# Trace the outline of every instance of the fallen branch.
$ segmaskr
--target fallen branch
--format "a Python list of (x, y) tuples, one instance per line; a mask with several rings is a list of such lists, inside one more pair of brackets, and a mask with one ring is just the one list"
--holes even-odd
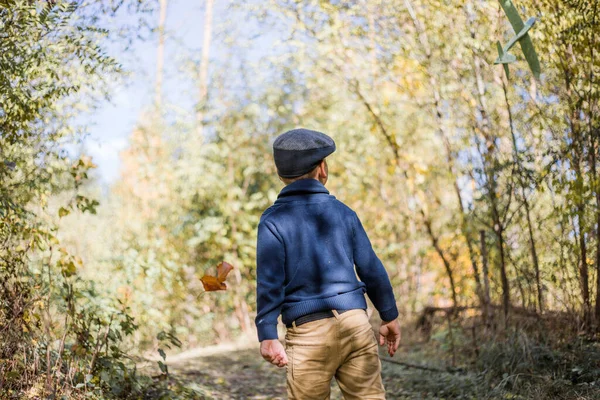
[(444, 369), (433, 367), (425, 366), (414, 364), (404, 362), (392, 359), (393, 358), (380, 356), (380, 360), (403, 366), (408, 368), (412, 368), (422, 370), (441, 373), (463, 374), (466, 372), (460, 368), (448, 368)]
[[(429, 306), (424, 307), (416, 323), (416, 327), (427, 334), (431, 330), (433, 317), (438, 313), (442, 313), (446, 317), (452, 315), (456, 315), (461, 312), (472, 310), (479, 310), (480, 306), (462, 306), (456, 307), (452, 306), (448, 307), (440, 307)], [(543, 314), (539, 314), (534, 310), (530, 310), (526, 308), (514, 306), (510, 306), (510, 313), (524, 317), (539, 319), (551, 315), (551, 312), (547, 312)], [(489, 308), (495, 310), (502, 310), (503, 306), (501, 305), (489, 304)], [(567, 313), (558, 313), (562, 315)]]

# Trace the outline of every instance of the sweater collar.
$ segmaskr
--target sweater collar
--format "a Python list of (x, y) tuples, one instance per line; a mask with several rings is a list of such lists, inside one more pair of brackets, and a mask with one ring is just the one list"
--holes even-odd
[(316, 179), (309, 178), (311, 179), (302, 179), (294, 182), (284, 187), (280, 192), (278, 196), (278, 199), (283, 197), (297, 195), (322, 193), (329, 194), (329, 192), (321, 182)]

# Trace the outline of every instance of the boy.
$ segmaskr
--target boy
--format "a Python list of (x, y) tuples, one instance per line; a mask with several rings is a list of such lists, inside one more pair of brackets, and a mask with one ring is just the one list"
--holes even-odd
[[(323, 133), (305, 129), (295, 129), (280, 135), (273, 144), (275, 162), (280, 179), (286, 184), (274, 204), (263, 213), (258, 228), (257, 255), (257, 314), (256, 321), (261, 354), (266, 360), (280, 367), (287, 366), (287, 390), (289, 399), (329, 399), (331, 378), (335, 377), (345, 399), (385, 399), (376, 341), (366, 313), (367, 305), (364, 295), (365, 291), (383, 319), (379, 332), (379, 345), (387, 344), (389, 355), (394, 356), (400, 341), (400, 330), (395, 299), (387, 273), (375, 253), (356, 213), (329, 193), (325, 187), (328, 177), (328, 167), (325, 158), (335, 151), (335, 142)], [(285, 350), (278, 340), (277, 319), (280, 314), (287, 329)]]

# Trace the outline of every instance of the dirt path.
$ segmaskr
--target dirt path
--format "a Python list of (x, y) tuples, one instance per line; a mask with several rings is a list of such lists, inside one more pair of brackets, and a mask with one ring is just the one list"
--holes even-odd
[[(245, 344), (203, 349), (182, 354), (167, 360), (171, 372), (187, 388), (197, 393), (201, 398), (230, 400), (235, 399), (286, 399), (285, 377), (286, 371), (270, 365), (260, 357), (257, 344)], [(427, 399), (456, 398), (457, 394), (461, 396), (465, 390), (472, 396), (476, 395), (476, 387), (467, 380), (448, 374), (418, 370), (383, 362), (383, 377), (388, 399)], [(336, 383), (332, 381), (331, 400), (343, 399)], [(414, 356), (406, 352), (394, 358), (417, 362)], [(457, 387), (461, 393), (453, 393)]]
[[(502, 399), (541, 400), (554, 399), (577, 400), (600, 399), (600, 391), (587, 385), (575, 385), (551, 376), (545, 377), (539, 376), (537, 381), (528, 380), (527, 376), (519, 377), (521, 381), (521, 391), (514, 392), (507, 378), (491, 385), (482, 373), (468, 372), (463, 370), (453, 373), (445, 371), (449, 360), (443, 360), (444, 351), (426, 346), (415, 345), (403, 347), (401, 352), (397, 353), (394, 359), (412, 366), (409, 367), (382, 361), (382, 373), (387, 399), (421, 399), (425, 400), (456, 399), (498, 400)], [(257, 343), (252, 340), (241, 343), (200, 348), (166, 357), (170, 373), (169, 381), (165, 382), (171, 389), (176, 387), (181, 396), (155, 394), (148, 399), (217, 399), (222, 400), (265, 399), (286, 399), (285, 377), (286, 371), (270, 365), (260, 357)], [(338, 400), (342, 399), (337, 383), (333, 380), (331, 399)], [(426, 366), (432, 370), (419, 369), (414, 366)]]
[[(447, 371), (451, 361), (447, 352), (431, 341), (426, 344), (408, 338), (393, 359), (406, 365), (382, 361), (382, 373), (387, 399), (420, 399), (427, 400), (460, 399), (495, 400), (505, 399), (524, 400), (547, 400), (551, 399), (574, 400), (600, 400), (600, 382), (574, 383), (555, 373), (504, 374), (501, 379), (490, 380), (485, 372), (476, 372), (476, 368)], [(166, 360), (170, 373), (169, 378), (161, 383), (181, 396), (156, 392), (150, 393), (147, 399), (216, 399), (221, 400), (286, 399), (286, 370), (273, 366), (262, 359), (255, 338), (245, 338), (236, 343), (194, 349), (181, 353), (168, 355)], [(337, 383), (332, 381), (331, 399), (336, 400), (342, 399)], [(154, 360), (143, 367), (154, 370), (153, 376), (160, 374)], [(380, 356), (385, 356), (380, 347)], [(595, 354), (593, 346), (589, 352)]]
[(226, 350), (212, 354), (175, 362), (170, 365), (171, 371), (185, 381), (190, 383), (192, 388), (208, 398), (228, 400), (233, 399), (285, 399), (286, 392), (285, 385), (285, 369), (276, 368), (263, 361), (258, 352), (258, 348), (243, 348)]

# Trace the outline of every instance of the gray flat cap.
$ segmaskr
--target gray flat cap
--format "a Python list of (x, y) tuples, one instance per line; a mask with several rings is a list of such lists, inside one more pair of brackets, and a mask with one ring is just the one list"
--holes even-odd
[(326, 157), (335, 151), (336, 147), (333, 139), (323, 133), (307, 129), (300, 128), (288, 131), (277, 137), (273, 145), (275, 163), (278, 171), (279, 176), (286, 178), (294, 178), (306, 174), (312, 170)]

